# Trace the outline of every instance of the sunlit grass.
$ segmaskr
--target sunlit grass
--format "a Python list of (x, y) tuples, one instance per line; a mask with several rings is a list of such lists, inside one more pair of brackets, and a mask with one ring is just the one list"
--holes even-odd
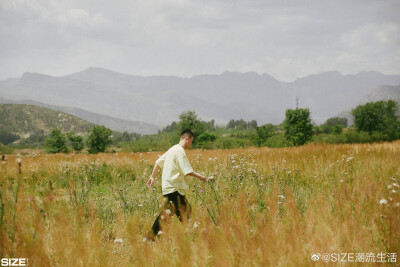
[[(0, 254), (1, 258), (29, 258), (29, 266), (157, 266), (161, 265), (234, 266), (252, 265), (259, 266), (306, 266), (312, 264), (311, 255), (318, 253), (399, 253), (400, 247), (399, 214), (400, 142), (389, 143), (354, 145), (308, 145), (303, 147), (278, 149), (256, 148), (225, 150), (191, 150), (187, 153), (194, 169), (208, 176), (214, 175), (215, 181), (205, 184), (193, 178), (187, 196), (192, 206), (192, 218), (188, 224), (181, 224), (175, 216), (164, 226), (163, 233), (154, 243), (142, 242), (159, 211), (159, 206), (162, 202), (160, 176), (152, 191), (145, 186), (155, 161), (162, 152), (142, 153), (122, 153), (91, 155), (80, 154), (56, 155), (33, 153), (9, 156), (7, 162), (0, 162)], [(21, 159), (21, 174), (19, 174), (17, 159)]]

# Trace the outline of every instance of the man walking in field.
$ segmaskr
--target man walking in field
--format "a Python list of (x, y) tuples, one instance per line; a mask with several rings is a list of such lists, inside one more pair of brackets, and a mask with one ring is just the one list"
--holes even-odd
[(188, 188), (187, 182), (188, 176), (192, 176), (198, 178), (204, 182), (208, 181), (206, 177), (193, 171), (185, 152), (185, 149), (189, 149), (194, 139), (194, 133), (190, 130), (184, 130), (181, 134), (179, 143), (173, 146), (156, 161), (152, 174), (147, 183), (147, 185), (150, 189), (154, 181), (157, 173), (160, 168), (162, 168), (162, 193), (167, 202), (167, 208), (170, 208), (162, 211), (155, 221), (152, 227), (152, 234), (148, 237), (152, 239), (160, 233), (161, 225), (162, 221), (166, 219), (165, 216), (169, 216), (170, 214), (175, 213), (180, 221), (186, 221), (190, 215), (190, 205), (185, 197), (185, 193), (187, 192)]

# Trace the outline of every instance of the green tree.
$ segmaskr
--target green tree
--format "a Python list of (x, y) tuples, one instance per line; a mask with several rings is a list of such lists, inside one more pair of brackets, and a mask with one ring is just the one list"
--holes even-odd
[(325, 124), (329, 126), (342, 125), (343, 127), (347, 127), (348, 125), (348, 120), (347, 118), (333, 117), (334, 118), (329, 118), (326, 122)]
[(113, 132), (109, 129), (103, 126), (95, 125), (94, 127), (89, 130), (89, 137), (88, 135), (87, 145), (89, 149), (89, 153), (94, 154), (96, 154), (100, 152), (105, 152), (107, 146), (111, 144), (111, 140), (110, 137), (112, 133)]
[(270, 138), (274, 134), (276, 130), (276, 126), (275, 126), (272, 124), (267, 124), (257, 127), (256, 128), (257, 138), (258, 136), (257, 142), (260, 147), (268, 138)]
[(341, 134), (343, 131), (343, 125), (342, 125), (337, 124), (333, 126), (330, 132), (333, 134)]
[(192, 130), (196, 137), (200, 136), (201, 134), (205, 132), (206, 127), (204, 123), (200, 121), (195, 111), (184, 111), (186, 112), (182, 112), (179, 116), (180, 121), (179, 122), (179, 128), (181, 131), (187, 129), (188, 129)]
[(311, 121), (310, 113), (309, 109), (305, 108), (301, 109), (297, 108), (298, 109), (287, 109), (285, 115), (285, 120), (283, 124), (285, 132), (285, 137), (295, 146), (304, 144), (312, 138), (313, 131), (312, 130), (313, 127)]
[(78, 135), (75, 131), (72, 131), (67, 133), (67, 136), (73, 149), (75, 152), (79, 152), (84, 148), (84, 144), (82, 136)]
[(46, 137), (45, 142), (46, 151), (49, 153), (58, 153), (62, 152), (64, 153), (68, 153), (67, 142), (67, 138), (66, 140), (65, 134), (63, 134), (59, 128), (54, 128), (48, 137)]
[(128, 142), (132, 141), (132, 136), (126, 131), (125, 130), (122, 134), (122, 137), (121, 138), (123, 142)]
[(345, 128), (348, 126), (348, 122), (347, 118), (333, 117), (334, 118), (329, 118), (325, 123), (321, 125), (320, 129), (322, 133), (335, 133), (333, 134), (341, 133), (343, 128)]
[(398, 103), (392, 100), (386, 101), (369, 102), (363, 105), (358, 106), (352, 110), (352, 114), (354, 117), (354, 123), (357, 131), (363, 131), (368, 133), (371, 135), (379, 137), (379, 139), (384, 140), (394, 140), (400, 138), (400, 123), (399, 119), (395, 114), (398, 108)]
[(2, 129), (1, 131), (0, 129), (0, 142), (5, 145), (7, 145), (15, 141), (20, 139), (19, 135), (14, 134), (6, 130)]
[(251, 120), (253, 121), (248, 122), (248, 128), (251, 129), (255, 129), (257, 126), (258, 125), (256, 120)]
[(248, 125), (247, 122), (246, 122), (242, 119), (238, 120), (237, 119), (236, 126), (235, 128), (241, 130), (246, 130)]
[(164, 132), (173, 132), (177, 130), (178, 126), (177, 122), (173, 121), (175, 122), (173, 122), (169, 125), (168, 125), (161, 131)]
[(217, 136), (213, 133), (204, 132), (199, 136), (198, 137), (196, 143), (196, 147), (203, 148), (210, 148), (211, 144), (217, 139)]
[(234, 129), (236, 126), (236, 121), (233, 119), (231, 119), (226, 126), (227, 129)]

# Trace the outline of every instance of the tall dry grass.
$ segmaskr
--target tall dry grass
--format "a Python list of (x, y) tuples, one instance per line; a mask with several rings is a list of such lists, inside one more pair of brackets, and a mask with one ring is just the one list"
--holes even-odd
[[(308, 145), (303, 147), (279, 149), (258, 148), (208, 151), (190, 150), (188, 155), (194, 169), (209, 176), (214, 175), (216, 181), (204, 184), (193, 179), (187, 197), (192, 206), (192, 217), (189, 223), (183, 224), (175, 217), (169, 218), (170, 222), (163, 225), (163, 233), (153, 242), (142, 242), (159, 211), (162, 198), (159, 178), (153, 190), (149, 190), (145, 185), (156, 159), (163, 152), (143, 153), (124, 153), (89, 155), (65, 155), (31, 154), (10, 156), (6, 162), (0, 163), (0, 258), (29, 258), (29, 266), (160, 266), (165, 265), (214, 266), (307, 266), (315, 264), (310, 257), (317, 253), (373, 253), (377, 262), (379, 253), (400, 253), (400, 202), (398, 185), (400, 177), (400, 142), (389, 143), (354, 145)], [(20, 174), (18, 168), (17, 157), (22, 160)]]

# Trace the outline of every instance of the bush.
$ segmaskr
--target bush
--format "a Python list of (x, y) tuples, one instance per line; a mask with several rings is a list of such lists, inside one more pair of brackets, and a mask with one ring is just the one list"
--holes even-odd
[(327, 120), (327, 121), (318, 128), (318, 127), (315, 128), (319, 130), (316, 133), (322, 132), (327, 134), (330, 133), (340, 134), (342, 131), (342, 129), (347, 127), (348, 126), (348, 122), (347, 118), (334, 117)]
[(51, 132), (49, 136), (45, 139), (46, 152), (51, 153), (59, 153), (61, 152), (68, 153), (67, 142), (65, 135), (60, 131), (62, 130), (58, 128), (54, 128)]
[(218, 139), (217, 139), (214, 144), (214, 148), (221, 149), (229, 149), (233, 148), (244, 147), (245, 143), (245, 140), (233, 137), (222, 137)]
[(0, 143), (0, 154), (8, 154), (12, 153), (13, 150), (10, 148)]
[(373, 141), (370, 135), (366, 132), (349, 131), (344, 133), (345, 141), (345, 143), (369, 143)]
[(256, 127), (256, 135), (257, 133), (256, 141), (259, 147), (260, 146), (261, 146), (267, 139), (271, 137), (275, 134), (277, 130), (277, 126), (276, 126), (272, 124), (266, 124), (259, 127)]
[(302, 109), (296, 108), (298, 109), (287, 109), (285, 115), (285, 120), (283, 124), (284, 125), (285, 135), (286, 139), (290, 141), (295, 146), (304, 144), (312, 138), (313, 131), (312, 130), (313, 127), (311, 121), (310, 113), (309, 109)]
[(83, 138), (80, 136), (75, 133), (77, 132), (70, 132), (66, 134), (68, 135), (67, 136), (70, 141), (70, 143), (72, 147), (75, 152), (80, 152), (84, 147)]
[(334, 125), (331, 130), (331, 133), (336, 134), (341, 134), (343, 131), (343, 127), (344, 129), (343, 125)]
[(204, 133), (203, 133), (197, 138), (196, 143), (196, 147), (201, 148), (211, 149), (214, 141), (218, 138), (217, 137), (215, 134), (206, 132)]
[(94, 154), (96, 154), (100, 152), (105, 152), (106, 148), (111, 144), (111, 140), (110, 137), (112, 133), (112, 131), (106, 127), (102, 126), (95, 125), (92, 129), (89, 130), (89, 135), (87, 143), (89, 149), (89, 153)]
[(264, 145), (271, 148), (276, 148), (287, 147), (291, 146), (290, 142), (281, 134), (279, 135), (275, 135), (267, 139)]
[[(395, 114), (398, 109), (398, 103), (392, 100), (386, 101), (369, 102), (364, 105), (360, 105), (353, 109), (352, 113), (354, 117), (354, 123), (357, 131), (361, 131), (368, 132), (373, 138), (371, 139), (379, 138), (383, 138), (381, 140), (387, 140), (389, 141), (397, 139), (400, 137), (400, 122), (398, 118)], [(383, 134), (377, 134), (378, 132)]]

